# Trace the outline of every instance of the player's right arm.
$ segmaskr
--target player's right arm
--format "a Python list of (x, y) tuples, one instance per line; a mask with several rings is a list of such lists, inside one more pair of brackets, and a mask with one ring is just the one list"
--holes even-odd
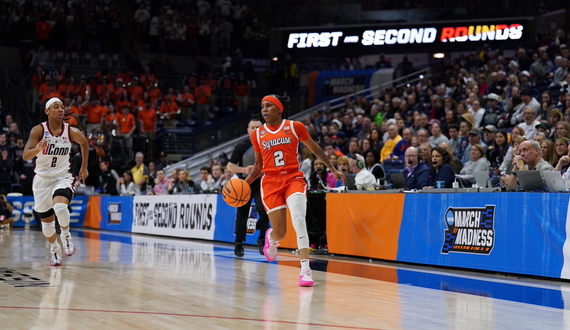
[(256, 151), (254, 154), (255, 158), (255, 163), (252, 168), (250, 173), (248, 175), (245, 180), (248, 184), (250, 184), (261, 175), (262, 165), (263, 163), (261, 153)]
[(43, 129), (40, 125), (36, 125), (32, 130), (26, 144), (22, 156), (22, 160), (27, 161), (33, 159), (40, 151), (44, 149), (48, 146), (48, 142), (45, 140), (40, 141), (41, 137), (42, 137)]

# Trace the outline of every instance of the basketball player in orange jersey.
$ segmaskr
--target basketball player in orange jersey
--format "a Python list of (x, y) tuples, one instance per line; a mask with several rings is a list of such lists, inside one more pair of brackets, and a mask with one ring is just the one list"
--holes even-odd
[(333, 166), (324, 152), (310, 136), (305, 126), (299, 122), (287, 120), (290, 110), (288, 104), (289, 98), (275, 95), (268, 95), (263, 98), (261, 104), (261, 113), (266, 123), (251, 133), (250, 137), (254, 151), (255, 163), (245, 181), (250, 185), (263, 171), (264, 175), (261, 181), (261, 190), (262, 200), (273, 228), (266, 231), (264, 254), (268, 261), (274, 261), (277, 256), (277, 247), (286, 234), (287, 229), (286, 216), (286, 207), (289, 209), (296, 234), (301, 264), (301, 269), (299, 280), (299, 286), (313, 286), (312, 272), (309, 265), (309, 239), (305, 221), (307, 200), (306, 195), (306, 183), (304, 179), (304, 174), (300, 170), (298, 149), (300, 141), (308, 148), (328, 167), (335, 178), (345, 182), (345, 176)]
[(54, 219), (56, 215), (62, 231), (61, 238), (63, 246), (63, 252), (67, 257), (75, 254), (76, 250), (69, 232), (70, 214), (68, 206), (74, 195), (74, 185), (75, 179), (70, 172), (69, 154), (73, 140), (81, 146), (82, 162), (78, 178), (84, 182), (88, 175), (87, 169), (89, 148), (89, 142), (78, 129), (70, 127), (68, 123), (63, 122), (64, 112), (63, 103), (57, 98), (52, 98), (46, 102), (45, 110), (48, 120), (37, 125), (32, 129), (22, 156), (23, 160), (27, 161), (37, 157), (32, 188), (34, 197), (34, 209), (40, 216), (42, 223), (42, 231), (50, 245), (51, 260), (49, 265), (56, 266), (62, 266), (61, 248), (57, 241)]

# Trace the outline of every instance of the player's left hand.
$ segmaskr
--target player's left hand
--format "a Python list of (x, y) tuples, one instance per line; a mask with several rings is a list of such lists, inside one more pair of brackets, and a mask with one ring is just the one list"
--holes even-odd
[(88, 171), (85, 167), (85, 169), (82, 168), (79, 173), (79, 178), (82, 183), (85, 184), (85, 181), (86, 179), (89, 175)]
[(335, 168), (334, 167), (331, 171), (331, 172), (336, 179), (342, 181), (343, 185), (346, 185), (346, 178), (343, 173), (338, 170)]

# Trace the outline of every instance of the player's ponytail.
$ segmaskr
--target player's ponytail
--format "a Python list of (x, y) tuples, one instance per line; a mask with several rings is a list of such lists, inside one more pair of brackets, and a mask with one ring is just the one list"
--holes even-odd
[(289, 105), (290, 98), (287, 94), (286, 91), (283, 96), (278, 95), (274, 94), (272, 95), (276, 98), (283, 104), (283, 111), (281, 115), (281, 116), (283, 119), (287, 119), (289, 116), (291, 111)]

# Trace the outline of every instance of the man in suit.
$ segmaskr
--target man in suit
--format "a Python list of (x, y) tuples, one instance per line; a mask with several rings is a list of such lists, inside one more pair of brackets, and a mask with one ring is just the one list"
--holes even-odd
[(419, 152), (417, 148), (413, 147), (409, 147), (405, 153), (405, 163), (406, 167), (403, 172), (405, 178), (407, 183), (408, 189), (421, 189), (426, 185), (428, 177), (429, 171), (429, 167), (425, 163), (420, 161)]

